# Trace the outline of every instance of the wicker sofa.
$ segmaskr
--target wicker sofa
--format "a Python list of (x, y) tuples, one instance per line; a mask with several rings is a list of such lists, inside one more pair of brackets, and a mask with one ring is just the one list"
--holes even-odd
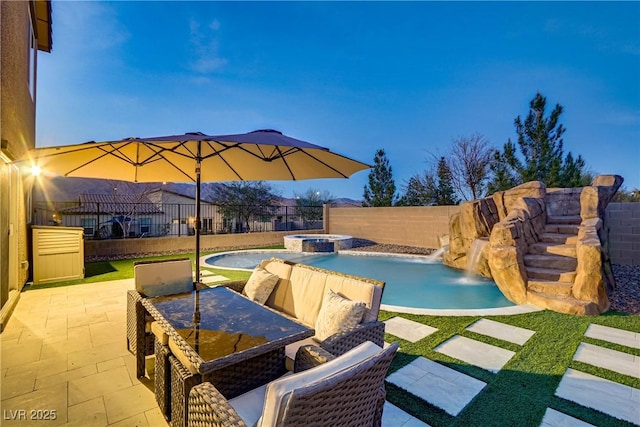
[[(287, 346), (286, 351), (289, 371), (293, 369), (292, 363), (298, 348), (305, 344), (317, 345), (334, 355), (338, 356), (366, 341), (370, 341), (381, 347), (384, 342), (384, 323), (377, 320), (385, 282), (364, 278), (274, 258), (260, 262), (259, 267), (280, 277), (266, 301), (265, 305), (316, 329), (316, 336)], [(325, 297), (329, 289), (350, 300), (364, 302), (365, 308), (362, 318), (356, 325), (319, 339), (317, 322), (326, 301)], [(245, 293), (246, 280), (223, 284), (238, 292)]]

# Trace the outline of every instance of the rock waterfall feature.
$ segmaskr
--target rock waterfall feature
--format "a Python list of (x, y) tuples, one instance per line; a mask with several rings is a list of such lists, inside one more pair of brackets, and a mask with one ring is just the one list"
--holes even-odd
[(486, 198), (463, 203), (458, 214), (451, 218), (449, 229), (449, 251), (443, 255), (443, 262), (452, 267), (470, 270), (483, 276), (492, 278), (506, 297), (518, 305), (526, 303), (564, 313), (584, 315), (593, 315), (607, 311), (609, 307), (608, 296), (615, 288), (608, 250), (608, 232), (605, 209), (624, 179), (617, 175), (600, 175), (595, 178), (590, 186), (579, 188), (546, 188), (542, 182), (529, 182)]

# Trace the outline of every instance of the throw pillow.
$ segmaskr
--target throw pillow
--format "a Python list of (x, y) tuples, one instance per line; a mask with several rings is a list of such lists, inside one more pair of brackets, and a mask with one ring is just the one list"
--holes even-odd
[(350, 300), (342, 296), (328, 288), (323, 298), (322, 305), (315, 324), (316, 338), (321, 341), (338, 332), (350, 329), (354, 327), (361, 322), (366, 306), (364, 302)]
[(279, 276), (275, 275), (260, 267), (256, 267), (252, 273), (248, 281), (245, 286), (244, 291), (247, 297), (260, 304), (264, 304), (267, 300), (279, 280)]

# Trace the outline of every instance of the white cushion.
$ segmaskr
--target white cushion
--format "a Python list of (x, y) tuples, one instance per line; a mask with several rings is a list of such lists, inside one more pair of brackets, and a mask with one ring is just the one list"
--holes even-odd
[(279, 276), (275, 275), (260, 267), (256, 267), (252, 273), (244, 288), (244, 292), (247, 297), (260, 304), (264, 304), (273, 290), (279, 279)]
[(265, 427), (277, 427), (281, 413), (285, 408), (291, 392), (296, 389), (301, 387), (310, 385), (332, 375), (336, 374), (369, 358), (379, 353), (382, 349), (370, 341), (367, 341), (333, 360), (308, 370), (278, 379), (268, 384), (266, 388), (266, 395), (264, 401), (264, 408), (262, 412), (262, 421), (260, 426)]
[(361, 322), (366, 306), (364, 302), (358, 301), (353, 301), (343, 297), (330, 289), (327, 289), (323, 298), (322, 305), (315, 324), (315, 338), (322, 341), (339, 332), (353, 328)]
[(134, 277), (136, 290), (147, 297), (152, 297), (175, 294), (193, 291), (194, 287), (192, 273), (191, 260), (185, 260), (161, 262), (156, 262), (145, 264), (139, 264), (134, 267)]
[[(255, 389), (249, 391), (228, 401), (241, 418), (248, 426), (252, 426), (256, 425), (262, 414), (267, 385), (266, 384)], [(292, 375), (288, 371), (285, 376)]]

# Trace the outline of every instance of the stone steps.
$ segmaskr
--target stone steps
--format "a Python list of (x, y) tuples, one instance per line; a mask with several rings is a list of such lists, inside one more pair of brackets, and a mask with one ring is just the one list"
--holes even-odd
[(575, 224), (565, 224), (547, 223), (545, 226), (544, 231), (548, 233), (561, 233), (563, 234), (578, 235), (579, 225)]
[(549, 281), (553, 281), (566, 282), (573, 283), (575, 279), (576, 275), (576, 270), (568, 271), (560, 269), (545, 268), (533, 267), (525, 266), (526, 273), (528, 278), (533, 279), (539, 279)]
[(552, 281), (538, 280), (528, 280), (528, 292), (536, 292), (542, 294), (546, 294), (560, 296), (570, 297), (572, 289), (573, 283), (569, 282)]
[(539, 235), (539, 242), (553, 243), (564, 244), (576, 244), (578, 239), (577, 234), (552, 233), (546, 232)]
[(544, 268), (549, 268), (570, 271), (576, 270), (577, 264), (577, 258), (550, 254), (526, 254), (524, 257), (525, 266)]
[(562, 224), (564, 225), (569, 224), (574, 225), (578, 225), (582, 222), (582, 218), (578, 215), (574, 216), (555, 216), (547, 215), (547, 224)]
[(578, 300), (572, 297), (572, 287), (576, 277), (577, 259), (576, 243), (581, 218), (577, 216), (548, 216), (544, 231), (540, 234), (538, 242), (529, 246), (529, 253), (524, 256), (525, 269), (528, 277), (527, 290), (527, 301), (535, 305), (547, 307), (565, 313), (584, 314), (592, 308), (589, 304)]
[(576, 244), (556, 244), (545, 242), (539, 242), (533, 244), (529, 246), (529, 254), (549, 254), (575, 258), (577, 257)]

